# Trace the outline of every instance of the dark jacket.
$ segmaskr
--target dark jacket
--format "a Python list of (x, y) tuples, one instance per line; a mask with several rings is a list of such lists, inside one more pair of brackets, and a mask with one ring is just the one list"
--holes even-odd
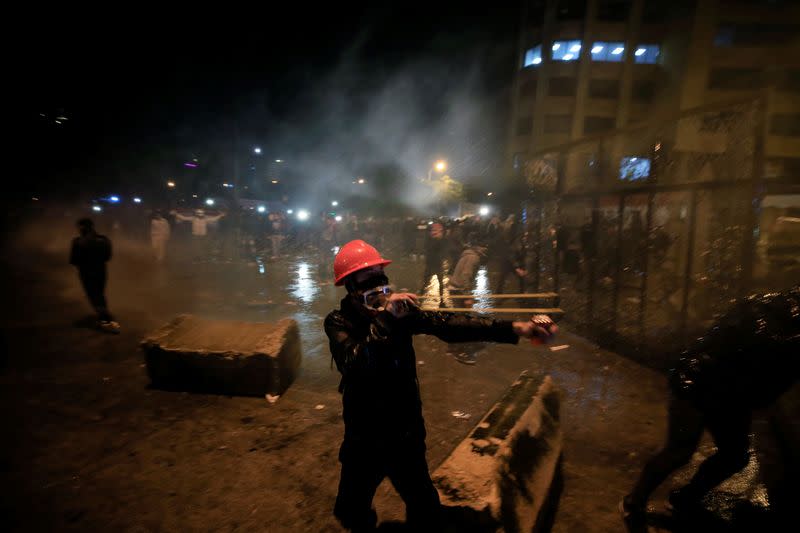
[(85, 236), (80, 236), (73, 239), (70, 256), (70, 263), (82, 271), (104, 271), (106, 262), (110, 260), (112, 255), (112, 249), (110, 240), (105, 236), (95, 233), (91, 233)]
[(800, 287), (783, 292), (749, 296), (735, 303), (732, 308), (718, 319), (706, 335), (698, 340), (682, 357), (670, 374), (670, 385), (674, 393), (689, 400), (702, 409), (759, 408), (768, 406), (796, 382), (800, 374)]
[(414, 334), (431, 334), (447, 342), (485, 341), (516, 343), (519, 337), (513, 332), (511, 322), (460, 314), (428, 311), (418, 311), (399, 320), (384, 310), (372, 319), (359, 312), (349, 297), (344, 297), (339, 310), (332, 311), (326, 318), (324, 326), (330, 342), (330, 350), (342, 378), (339, 389), (343, 396), (343, 414), (345, 425), (345, 439), (391, 441), (398, 438), (424, 439), (425, 432), (416, 369), (417, 365), (412, 340)]

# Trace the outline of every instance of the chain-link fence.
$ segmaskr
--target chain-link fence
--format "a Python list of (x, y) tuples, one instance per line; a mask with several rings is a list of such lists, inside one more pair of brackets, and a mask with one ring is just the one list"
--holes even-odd
[[(539, 291), (558, 291), (567, 319), (574, 329), (601, 344), (633, 356), (654, 366), (662, 366), (735, 298), (757, 288), (781, 289), (789, 278), (773, 279), (761, 273), (760, 257), (768, 257), (769, 246), (759, 246), (763, 191), (763, 108), (761, 100), (695, 110), (657, 124), (621, 130), (552, 148), (527, 160), (522, 172), (530, 193), (526, 208), (527, 230), (534, 244), (530, 256), (533, 284)], [(791, 233), (771, 249), (791, 258), (792, 245), (800, 245), (800, 232), (793, 239)], [(770, 216), (771, 225), (785, 228), (795, 221), (791, 207)], [(784, 200), (792, 195), (776, 195)]]

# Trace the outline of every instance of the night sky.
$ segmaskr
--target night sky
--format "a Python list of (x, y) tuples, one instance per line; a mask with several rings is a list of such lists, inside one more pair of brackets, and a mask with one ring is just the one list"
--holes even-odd
[[(153, 188), (183, 159), (199, 157), (212, 173), (228, 174), (230, 147), (238, 130), (238, 151), (255, 145), (264, 146), (266, 155), (296, 162), (315, 160), (319, 166), (333, 165), (341, 175), (363, 164), (363, 129), (374, 142), (376, 114), (391, 128), (395, 116), (406, 117), (406, 89), (413, 92), (413, 119), (399, 121), (392, 143), (420, 135), (434, 158), (441, 153), (452, 159), (453, 175), (470, 176), (491, 174), (501, 158), (518, 20), (517, 4), (486, 12), (460, 4), (356, 3), (346, 8), (301, 5), (257, 10), (243, 6), (212, 13), (189, 12), (171, 16), (131, 5), (120, 13), (78, 13), (74, 12), (31, 16), (27, 38), (30, 52), (15, 58), (23, 81), (22, 161), (36, 161), (29, 170), (31, 191), (45, 187), (63, 193), (99, 194), (104, 187)], [(427, 162), (415, 146), (404, 159), (408, 173), (422, 173)], [(446, 113), (448, 98), (468, 86), (467, 95)], [(480, 109), (480, 116), (451, 123), (465, 109)], [(483, 123), (479, 136), (464, 134), (475, 122)], [(299, 166), (297, 173), (315, 174), (317, 168)], [(371, 108), (384, 106), (390, 108), (365, 118)], [(373, 149), (385, 159), (393, 158), (389, 150)], [(66, 123), (54, 124), (55, 116), (68, 116)]]

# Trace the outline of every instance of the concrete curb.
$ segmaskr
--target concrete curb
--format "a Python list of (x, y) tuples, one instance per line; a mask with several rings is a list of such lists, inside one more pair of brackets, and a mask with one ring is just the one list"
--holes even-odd
[(481, 517), (482, 529), (487, 531), (502, 530), (507, 532), (534, 531), (543, 519), (539, 516), (544, 514), (561, 454), (563, 438), (559, 420), (560, 395), (550, 376), (535, 377), (523, 372), (504, 395), (445, 460), (432, 476), (439, 490), (443, 506), (467, 509), (471, 515)]
[(206, 320), (190, 315), (180, 315), (143, 339), (140, 345), (144, 352), (148, 373), (154, 387), (170, 390), (183, 390), (233, 395), (278, 397), (287, 389), (297, 375), (301, 360), (301, 352), (298, 325), (294, 320), (285, 319), (273, 324), (237, 321)]

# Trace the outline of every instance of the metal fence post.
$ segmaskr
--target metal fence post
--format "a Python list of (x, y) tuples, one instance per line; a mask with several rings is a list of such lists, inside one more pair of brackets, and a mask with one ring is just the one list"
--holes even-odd
[(681, 334), (685, 344), (688, 339), (688, 315), (689, 295), (691, 287), (691, 277), (693, 266), (696, 226), (697, 194), (697, 190), (692, 189), (690, 198), (689, 221), (686, 262), (684, 272), (684, 282), (682, 298), (681, 317)]
[(622, 253), (621, 254), (622, 242), (622, 235), (624, 223), (624, 213), (626, 196), (625, 193), (620, 193), (617, 216), (617, 240), (615, 254), (614, 292), (612, 294), (612, 308), (613, 312), (612, 319), (612, 333), (617, 336), (617, 326), (618, 304), (620, 285)]

